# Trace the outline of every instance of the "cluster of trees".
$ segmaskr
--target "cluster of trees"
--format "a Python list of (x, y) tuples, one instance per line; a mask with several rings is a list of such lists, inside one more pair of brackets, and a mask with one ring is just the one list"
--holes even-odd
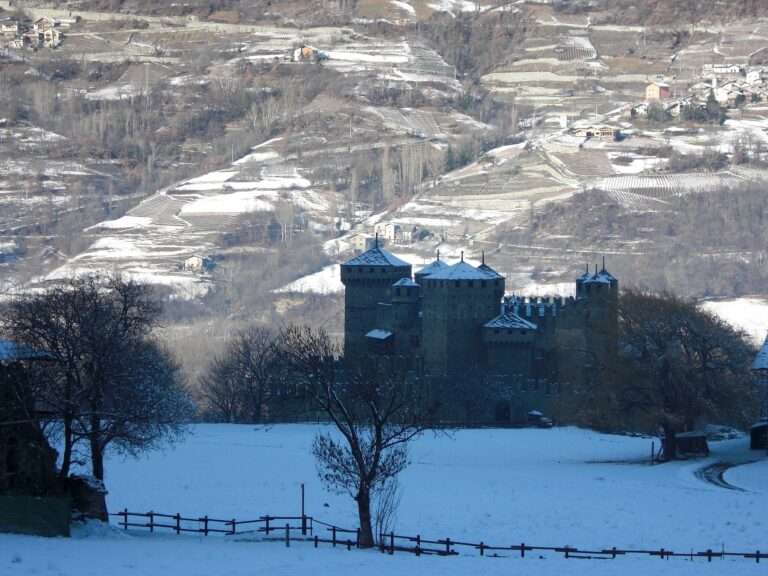
[(158, 325), (161, 309), (149, 287), (116, 277), (83, 277), (70, 280), (37, 294), (20, 296), (11, 303), (2, 325), (3, 332), (16, 342), (40, 353), (41, 359), (33, 363), (25, 394), (34, 400), (36, 425), (51, 438), (51, 443), (62, 447), (60, 477), (67, 479), (83, 445), (89, 457), (93, 477), (104, 480), (104, 456), (108, 447), (131, 454), (154, 447), (183, 433), (183, 424), (194, 416), (194, 407), (186, 392), (180, 366), (152, 333)]
[(565, 401), (575, 405), (577, 421), (598, 429), (617, 430), (663, 431), (665, 458), (676, 458), (675, 433), (697, 429), (703, 423), (717, 422), (744, 428), (755, 420), (759, 404), (756, 387), (750, 369), (756, 351), (744, 334), (710, 312), (702, 309), (696, 302), (671, 295), (631, 290), (624, 290), (619, 301), (619, 349), (617, 355), (597, 367), (596, 376), (581, 389), (574, 389)]

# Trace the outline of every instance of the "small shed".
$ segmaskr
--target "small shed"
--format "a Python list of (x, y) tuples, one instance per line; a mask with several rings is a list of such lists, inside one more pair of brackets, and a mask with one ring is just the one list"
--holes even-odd
[(750, 428), (750, 448), (753, 450), (768, 450), (768, 418), (763, 418)]
[(684, 457), (689, 456), (706, 456), (710, 454), (705, 431), (689, 431), (675, 434), (675, 443), (678, 456)]
[(751, 449), (768, 449), (768, 335), (752, 364), (751, 369), (758, 387), (761, 404), (759, 408), (761, 419), (750, 429), (751, 443)]

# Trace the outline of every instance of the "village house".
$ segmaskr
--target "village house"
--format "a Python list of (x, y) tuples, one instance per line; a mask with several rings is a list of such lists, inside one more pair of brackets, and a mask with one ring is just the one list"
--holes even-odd
[(645, 95), (646, 101), (656, 101), (665, 99), (671, 97), (671, 88), (669, 84), (659, 81), (650, 83), (646, 88)]
[(746, 82), (751, 85), (762, 84), (766, 77), (766, 72), (764, 68), (760, 67), (756, 67), (748, 70), (746, 74)]
[(394, 244), (410, 244), (413, 240), (413, 234), (414, 228), (394, 223), (385, 223), (376, 225), (375, 230), (375, 234), (381, 238)]
[(21, 34), (21, 26), (19, 22), (13, 19), (9, 18), (0, 19), (0, 35), (5, 39), (11, 40), (15, 38)]
[(201, 274), (211, 272), (215, 267), (215, 261), (212, 257), (197, 255), (193, 255), (184, 260), (183, 269), (185, 271)]
[(612, 126), (604, 124), (584, 124), (584, 125), (573, 126), (572, 133), (578, 137), (588, 139), (613, 140), (617, 139), (620, 135), (620, 130)]
[[(374, 246), (377, 241), (375, 237), (368, 235), (363, 234), (359, 234), (352, 237), (352, 242), (354, 250), (358, 253), (367, 251), (374, 247)], [(385, 241), (383, 238), (378, 238), (378, 245), (383, 245)]]
[(743, 66), (736, 64), (719, 63), (715, 64), (705, 64), (702, 68), (702, 75), (707, 76), (735, 76), (742, 75), (743, 71)]

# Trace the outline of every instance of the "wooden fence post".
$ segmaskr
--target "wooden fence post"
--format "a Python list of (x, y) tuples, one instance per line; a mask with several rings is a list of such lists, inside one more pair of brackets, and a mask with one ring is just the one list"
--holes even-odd
[(525, 556), (525, 543), (521, 543), (521, 557), (524, 558)]
[(662, 547), (660, 550), (660, 557), (663, 561), (664, 560), (665, 552), (664, 548)]
[(175, 530), (177, 535), (180, 534), (180, 529), (181, 531), (180, 524), (180, 513), (177, 513), (175, 516), (175, 524), (176, 522)]
[(232, 530), (231, 534), (233, 535), (236, 534), (236, 519), (233, 518), (231, 522), (232, 526)]
[(290, 547), (290, 526), (288, 522), (285, 526), (285, 541), (286, 547)]
[(419, 556), (421, 555), (421, 540), (420, 535), (417, 535), (416, 538), (416, 555)]
[(711, 562), (712, 560), (712, 551), (711, 549), (707, 549), (706, 553), (708, 560), (708, 562)]
[(127, 530), (128, 528), (128, 510), (126, 507), (122, 513), (123, 517), (124, 515), (124, 520), (123, 524), (124, 530)]
[(359, 548), (360, 546), (360, 528), (357, 528), (356, 531), (356, 548)]
[(207, 515), (203, 517), (204, 527), (204, 535), (207, 536), (208, 536), (209, 529), (208, 526), (209, 519)]
[(150, 522), (149, 523), (150, 532), (154, 532), (154, 512), (150, 511), (148, 514)]
[(318, 548), (318, 540), (319, 538), (317, 534), (315, 534), (314, 537), (314, 547), (317, 548)]
[(484, 549), (485, 547), (484, 542), (481, 541), (479, 547), (480, 551), (480, 555), (483, 556), (484, 556)]
[(332, 543), (333, 547), (336, 547), (336, 526), (332, 526)]
[(756, 563), (759, 563), (760, 561), (760, 550), (757, 550), (756, 553)]
[(391, 531), (390, 536), (390, 553), (391, 555), (394, 554), (395, 547), (394, 540), (395, 540), (393, 531)]
[(447, 537), (445, 542), (446, 544), (446, 555), (450, 555), (451, 551), (451, 541), (449, 537)]
[(352, 542), (349, 538), (347, 541), (347, 550), (350, 551), (351, 551), (352, 547)]
[(267, 536), (269, 535), (270, 531), (270, 517), (268, 514), (265, 518), (265, 532)]

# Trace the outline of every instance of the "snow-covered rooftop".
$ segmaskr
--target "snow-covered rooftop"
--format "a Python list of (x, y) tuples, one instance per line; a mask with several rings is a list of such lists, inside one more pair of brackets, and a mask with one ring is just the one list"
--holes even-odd
[(448, 266), (446, 263), (438, 259), (437, 259), (432, 262), (426, 266), (416, 272), (417, 275), (430, 275), (436, 271)]
[(386, 340), (392, 336), (392, 332), (386, 330), (378, 329), (373, 329), (366, 334), (366, 337), (378, 340)]
[(418, 287), (419, 285), (410, 278), (402, 278), (393, 284), (393, 286), (400, 287)]
[(516, 314), (508, 312), (498, 316), (484, 325), (487, 328), (501, 328), (527, 330), (537, 330), (537, 325), (522, 318)]
[(409, 267), (410, 264), (398, 258), (388, 251), (378, 245), (342, 264), (345, 266), (382, 266), (405, 267)]
[(477, 268), (462, 260), (455, 264), (438, 269), (429, 275), (429, 279), (442, 280), (458, 280), (462, 279), (473, 280), (483, 280), (501, 278), (496, 272), (490, 272), (485, 269)]
[(752, 365), (752, 370), (768, 370), (768, 335), (763, 345), (757, 355)]

